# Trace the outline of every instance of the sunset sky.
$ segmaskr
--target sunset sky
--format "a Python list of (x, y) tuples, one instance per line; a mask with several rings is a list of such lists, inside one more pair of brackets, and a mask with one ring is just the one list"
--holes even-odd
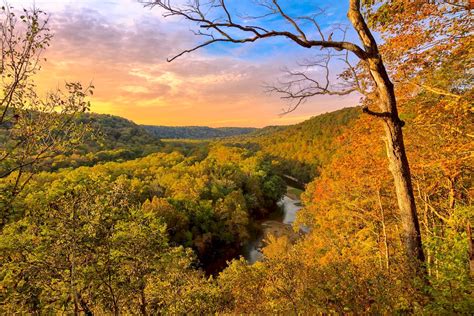
[[(38, 81), (42, 89), (51, 89), (62, 85), (66, 81), (93, 82), (96, 88), (92, 103), (92, 111), (122, 116), (142, 124), (168, 125), (247, 126), (258, 127), (297, 123), (317, 114), (357, 104), (359, 97), (355, 95), (344, 97), (318, 97), (302, 105), (297, 111), (283, 116), (279, 115), (288, 105), (276, 95), (270, 95), (264, 92), (264, 85), (275, 81), (281, 76), (283, 67), (294, 67), (299, 59), (307, 57), (310, 52), (282, 39), (263, 41), (255, 44), (215, 46), (186, 55), (170, 64), (166, 59), (186, 48), (190, 48), (200, 40), (189, 31), (193, 27), (185, 21), (177, 19), (165, 19), (158, 8), (146, 8), (135, 0), (10, 0), (10, 4), (16, 8), (36, 6), (50, 13), (50, 27), (54, 35), (52, 45), (46, 53), (47, 61), (43, 65)], [(320, 22), (327, 36), (331, 31), (331, 24), (345, 22), (345, 1), (334, 1), (326, 11)], [(288, 12), (296, 15), (314, 10), (314, 1), (305, 0), (301, 1), (285, 1)], [(252, 13), (251, 6), (240, 5), (250, 0), (241, 1), (229, 0), (241, 14)], [(275, 20), (276, 27), (284, 29), (289, 27)], [(319, 6), (324, 7), (325, 1), (320, 1)]]

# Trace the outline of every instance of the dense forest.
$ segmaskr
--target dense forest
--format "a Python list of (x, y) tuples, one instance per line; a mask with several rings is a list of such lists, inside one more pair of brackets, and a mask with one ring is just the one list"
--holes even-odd
[[(423, 314), (432, 315), (471, 314), (474, 309), (474, 241), (471, 230), (474, 223), (473, 191), (474, 152), (473, 55), (471, 7), (442, 1), (350, 1), (349, 14), (361, 35), (362, 48), (326, 38), (312, 42), (300, 21), (285, 14), (278, 1), (262, 3), (273, 15), (282, 16), (300, 34), (295, 37), (283, 33), (298, 45), (328, 49), (356, 51), (362, 61), (341, 74), (339, 78), (367, 91), (360, 105), (319, 115), (299, 124), (252, 129), (143, 126), (121, 117), (90, 113), (95, 87), (72, 83), (41, 97), (32, 76), (41, 70), (36, 60), (51, 41), (46, 12), (25, 9), (19, 18), (13, 8), (2, 8), (2, 98), (0, 110), (0, 314), (50, 315), (259, 314), (309, 315), (320, 314)], [(225, 27), (243, 28), (223, 0), (208, 7), (176, 7), (165, 1), (146, 1), (168, 12), (220, 31), (225, 40), (235, 40)], [(280, 202), (285, 198), (299, 199), (299, 191), (291, 187), (291, 178), (304, 187), (295, 223), (276, 234), (264, 235), (261, 259), (254, 262), (245, 259), (245, 246), (264, 230), (264, 220), (277, 221), (285, 211)], [(410, 162), (405, 188), (411, 188), (420, 249), (410, 248), (403, 194), (399, 184), (408, 171), (394, 163), (394, 153)], [(260, 39), (276, 35), (263, 27), (246, 26), (243, 30)], [(280, 88), (294, 99), (306, 99), (308, 86), (299, 91)], [(225, 10), (219, 19), (208, 20), (205, 15), (214, 10)], [(312, 81), (312, 97), (328, 92)], [(373, 46), (370, 29), (379, 33), (381, 45)], [(391, 108), (375, 109), (387, 94)], [(385, 69), (395, 83), (387, 86)], [(314, 18), (305, 16), (312, 26)]]
[[(337, 148), (337, 144), (336, 139), (341, 136), (344, 130), (351, 128), (353, 124), (359, 116), (361, 112), (360, 108), (348, 108), (337, 111), (320, 115), (293, 126), (277, 126), (267, 127), (257, 131), (246, 137), (236, 138), (231, 138), (230, 143), (236, 145), (241, 146), (250, 150), (259, 151), (266, 153), (274, 158), (275, 162), (279, 162), (275, 166), (280, 174), (286, 174), (296, 178), (303, 183), (307, 183), (312, 179), (318, 175), (322, 166), (328, 163)], [(227, 139), (221, 142), (227, 142)]]
[(162, 126), (142, 125), (146, 130), (153, 135), (161, 139), (207, 139), (220, 138), (241, 135), (251, 133), (257, 130), (256, 128), (243, 128), (227, 127), (215, 128), (199, 126), (176, 127), (172, 126)]
[[(130, 121), (116, 116), (88, 113), (79, 113), (73, 116), (68, 124), (75, 127), (75, 130), (81, 129), (81, 133), (76, 133), (77, 141), (74, 147), (68, 146), (62, 146), (52, 154), (48, 150), (44, 152), (44, 156), (39, 157), (40, 162), (35, 168), (45, 170), (55, 170), (68, 167), (76, 167), (84, 165), (93, 165), (99, 162), (110, 161), (127, 160), (143, 156), (163, 149), (166, 146), (158, 138), (148, 133), (145, 129)], [(21, 148), (15, 148), (17, 139), (24, 137), (30, 137), (30, 135), (15, 135), (12, 133), (19, 132), (7, 124), (3, 124), (0, 128), (0, 138), (5, 146), (11, 150), (21, 150)], [(33, 120), (36, 120), (40, 113), (23, 111), (23, 116), (30, 116), (28, 124)], [(48, 120), (55, 117), (56, 113), (48, 113)], [(61, 131), (57, 130), (57, 138), (62, 137)], [(16, 152), (16, 156), (22, 156), (23, 153)], [(12, 161), (9, 163), (16, 163)]]

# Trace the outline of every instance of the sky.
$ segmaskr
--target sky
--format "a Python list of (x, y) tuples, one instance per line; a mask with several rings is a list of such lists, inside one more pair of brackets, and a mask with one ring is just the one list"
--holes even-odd
[[(298, 123), (318, 114), (357, 104), (360, 96), (354, 95), (340, 97), (318, 96), (305, 103), (292, 113), (281, 115), (289, 104), (278, 96), (265, 92), (265, 86), (275, 83), (283, 76), (282, 69), (297, 67), (298, 61), (320, 53), (319, 49), (311, 50), (300, 48), (287, 40), (277, 39), (242, 45), (216, 45), (185, 55), (169, 64), (167, 59), (187, 48), (192, 47), (203, 40), (190, 31), (195, 26), (181, 19), (164, 17), (158, 8), (146, 8), (136, 0), (9, 0), (9, 4), (18, 9), (35, 5), (50, 14), (50, 28), (54, 36), (51, 47), (45, 52), (46, 60), (37, 79), (38, 84), (43, 91), (63, 86), (66, 81), (79, 81), (85, 84), (92, 82), (95, 87), (95, 93), (91, 100), (92, 111), (122, 116), (140, 124), (179, 126), (238, 126), (261, 127), (271, 125), (284, 125)], [(324, 1), (305, 0), (293, 1), (280, 1), (289, 14), (296, 16), (316, 12), (318, 4), (326, 13), (318, 18), (326, 36), (332, 32), (334, 24), (345, 23), (345, 1), (335, 1), (332, 5)], [(230, 9), (243, 19), (262, 13), (251, 4), (251, 0), (228, 0)], [(266, 25), (276, 29), (288, 29), (292, 27), (277, 19), (271, 18), (265, 21)], [(322, 75), (315, 71), (315, 77)]]

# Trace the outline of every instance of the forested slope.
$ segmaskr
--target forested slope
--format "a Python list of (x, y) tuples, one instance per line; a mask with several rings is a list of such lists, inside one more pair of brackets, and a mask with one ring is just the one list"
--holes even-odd
[[(361, 117), (335, 140), (337, 149), (329, 162), (321, 167), (320, 175), (307, 186), (303, 199), (305, 207), (298, 215), (297, 225), (303, 224), (312, 231), (294, 246), (286, 237), (272, 239), (264, 250), (267, 260), (260, 265), (248, 266), (242, 261), (235, 261), (221, 276), (221, 281), (232, 294), (235, 310), (241, 313), (303, 312), (326, 311), (330, 310), (339, 313), (349, 310), (362, 314), (370, 310), (391, 313), (394, 309), (410, 313), (423, 311), (431, 314), (467, 313), (474, 308), (472, 275), (469, 266), (469, 244), (468, 225), (474, 221), (474, 210), (472, 205), (473, 187), (473, 144), (470, 132), (474, 126), (473, 116), (468, 111), (471, 90), (459, 104), (448, 98), (423, 92), (403, 105), (402, 113), (406, 123), (406, 141), (413, 174), (413, 180), (427, 261), (426, 267), (430, 284), (429, 296), (418, 289), (424, 281), (422, 274), (412, 279), (400, 240), (401, 230), (397, 204), (391, 176), (386, 163), (385, 145), (380, 136), (382, 132), (378, 121), (367, 116)], [(240, 280), (252, 279), (251, 285)], [(256, 293), (255, 288), (267, 289)]]
[(146, 125), (142, 125), (148, 132), (157, 137), (161, 139), (210, 139), (227, 137), (241, 135), (251, 133), (257, 130), (257, 128), (248, 128), (228, 127), (214, 128), (203, 126), (164, 126)]
[(71, 151), (64, 152), (45, 160), (44, 165), (47, 170), (54, 170), (67, 167), (76, 167), (86, 165), (90, 166), (99, 162), (128, 160), (144, 156), (153, 152), (159, 151), (165, 146), (158, 138), (149, 133), (142, 127), (127, 119), (113, 115), (89, 113), (84, 113), (76, 118), (76, 124), (84, 130), (84, 134), (82, 144)]
[(90, 147), (84, 148), (84, 150), (91, 151), (96, 151), (100, 149), (110, 149), (131, 147), (133, 146), (142, 148), (147, 146), (160, 145), (159, 139), (147, 131), (141, 126), (127, 119), (117, 116), (106, 114), (84, 113), (77, 119), (78, 123), (84, 124), (90, 128), (95, 137), (88, 140), (87, 145)]
[[(48, 159), (45, 163), (53, 169), (86, 165), (91, 166), (99, 162), (126, 160), (134, 159), (155, 152), (172, 152), (177, 150), (185, 154), (200, 150), (205, 155), (207, 146), (206, 142), (190, 141), (225, 137), (250, 133), (258, 129), (252, 128), (236, 128), (180, 127), (154, 126), (139, 125), (127, 119), (114, 115), (90, 113), (83, 113), (77, 119), (77, 124), (83, 126), (87, 131), (82, 145), (77, 147), (74, 151), (65, 153)], [(180, 141), (170, 141), (162, 142), (161, 139), (175, 139)]]
[(274, 157), (276, 164), (276, 168), (282, 173), (290, 175), (306, 183), (319, 174), (319, 169), (330, 161), (331, 158), (338, 146), (336, 140), (341, 134), (352, 126), (361, 113), (361, 109), (357, 107), (355, 108), (347, 108), (332, 112), (319, 115), (301, 123), (290, 126), (273, 126), (262, 129), (244, 137), (234, 138), (227, 142), (257, 151), (262, 151)]

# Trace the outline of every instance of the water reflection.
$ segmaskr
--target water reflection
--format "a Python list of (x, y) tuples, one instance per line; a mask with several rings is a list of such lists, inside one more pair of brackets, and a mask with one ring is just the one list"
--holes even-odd
[[(263, 256), (261, 249), (263, 246), (264, 232), (267, 231), (274, 233), (279, 232), (290, 229), (290, 225), (295, 221), (297, 212), (302, 208), (300, 200), (296, 200), (291, 198), (287, 196), (283, 196), (285, 197), (278, 203), (283, 210), (284, 215), (282, 219), (278, 221), (272, 220), (265, 221), (261, 223), (262, 232), (256, 236), (253, 240), (249, 241), (244, 247), (244, 256), (247, 261), (252, 264), (260, 260), (262, 260)], [(301, 230), (305, 230), (304, 228)]]

